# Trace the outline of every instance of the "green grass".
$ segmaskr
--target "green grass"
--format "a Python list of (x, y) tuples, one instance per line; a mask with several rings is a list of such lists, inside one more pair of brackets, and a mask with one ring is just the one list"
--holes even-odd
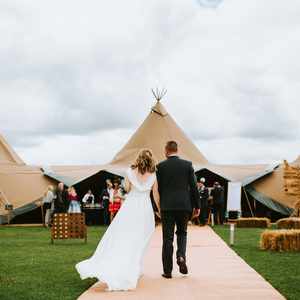
[(106, 229), (105, 227), (88, 227), (88, 243), (84, 244), (83, 240), (59, 240), (55, 241), (54, 245), (50, 245), (50, 234), (49, 230), (45, 228), (29, 227), (0, 227), (0, 300), (44, 300), (75, 299), (97, 280), (90, 279), (82, 281), (74, 267), (76, 263), (88, 257), (94, 252), (95, 248)]
[[(96, 281), (92, 279), (81, 280), (74, 267), (76, 263), (88, 257), (94, 252), (95, 248), (106, 229), (105, 227), (88, 227), (88, 243), (84, 244), (82, 240), (57, 240), (54, 245), (50, 245), (50, 234), (48, 229), (33, 227), (0, 227), (0, 300), (61, 300), (74, 300)], [(236, 230), (236, 242), (233, 248), (244, 260), (256, 270), (289, 300), (300, 300), (300, 253), (279, 253), (260, 250), (258, 246), (261, 229), (247, 229), (241, 228)], [(229, 228), (225, 226), (215, 226), (215, 230), (227, 243), (229, 239)]]
[[(235, 233), (235, 244), (232, 249), (268, 281), (289, 300), (300, 300), (300, 253), (292, 253), (284, 252), (280, 253), (260, 250), (259, 245), (260, 235), (263, 229), (249, 228), (236, 228)], [(229, 226), (215, 226), (214, 229), (217, 234), (227, 242), (229, 242)]]

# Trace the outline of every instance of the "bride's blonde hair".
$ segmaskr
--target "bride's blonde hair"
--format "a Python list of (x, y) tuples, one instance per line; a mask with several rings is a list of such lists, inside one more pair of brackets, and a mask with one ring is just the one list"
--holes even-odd
[(152, 151), (148, 149), (144, 149), (139, 152), (139, 153), (134, 164), (131, 165), (131, 168), (134, 169), (138, 169), (138, 172), (142, 174), (142, 175), (148, 172), (150, 173), (154, 173), (156, 170), (156, 163), (153, 156)]

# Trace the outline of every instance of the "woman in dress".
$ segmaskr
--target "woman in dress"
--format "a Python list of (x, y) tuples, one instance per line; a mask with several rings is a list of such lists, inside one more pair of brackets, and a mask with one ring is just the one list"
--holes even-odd
[(78, 196), (74, 187), (70, 187), (68, 191), (67, 200), (68, 198), (69, 204), (68, 213), (81, 213), (81, 209), (79, 200)]
[(51, 221), (52, 214), (54, 210), (54, 201), (55, 197), (54, 193), (54, 189), (52, 185), (49, 185), (46, 192), (42, 202), (43, 204), (43, 209), (46, 213), (45, 214), (45, 218), (44, 223), (45, 221), (45, 226), (47, 227), (50, 225)]
[(127, 176), (125, 180), (125, 186), (128, 193), (125, 201), (100, 241), (92, 257), (77, 264), (76, 268), (82, 279), (90, 277), (96, 278), (100, 281), (106, 283), (109, 291), (116, 290), (128, 290), (135, 289), (139, 278), (141, 275), (143, 258), (149, 242), (155, 227), (154, 216), (150, 196), (151, 189), (154, 193), (154, 197), (158, 200), (157, 185), (155, 171), (155, 163), (151, 150), (142, 150), (139, 154), (134, 164), (127, 171)]
[(123, 195), (122, 195), (119, 183), (119, 180), (116, 179), (113, 184), (113, 189), (111, 199), (109, 206), (110, 216), (110, 221), (112, 222), (113, 219), (119, 210), (124, 199)]

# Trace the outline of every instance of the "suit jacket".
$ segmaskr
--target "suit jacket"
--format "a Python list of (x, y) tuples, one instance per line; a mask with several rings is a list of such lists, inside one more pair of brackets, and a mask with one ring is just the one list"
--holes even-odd
[(211, 195), (213, 198), (213, 203), (216, 204), (224, 204), (224, 191), (223, 187), (219, 186), (216, 187), (211, 190)]
[(206, 208), (208, 205), (209, 191), (207, 187), (202, 188), (204, 189), (199, 189), (200, 200), (201, 204), (201, 208)]
[(109, 205), (109, 200), (110, 196), (109, 192), (107, 188), (104, 188), (102, 191), (101, 195), (100, 196), (100, 201), (101, 201), (104, 208), (107, 209), (108, 209)]
[(200, 200), (198, 191), (196, 181), (194, 170), (191, 162), (181, 159), (176, 156), (172, 156), (157, 165), (157, 173), (158, 189), (160, 197), (160, 201), (161, 211), (171, 211), (178, 210), (190, 212), (195, 208), (200, 208)]
[(68, 208), (67, 195), (67, 191), (65, 189), (61, 191), (62, 190), (57, 189), (55, 193), (56, 195), (56, 197), (54, 201), (54, 208), (56, 211), (65, 212), (66, 212)]

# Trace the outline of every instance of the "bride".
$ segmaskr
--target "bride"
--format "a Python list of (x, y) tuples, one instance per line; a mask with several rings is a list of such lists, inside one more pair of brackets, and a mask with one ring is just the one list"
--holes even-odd
[(159, 202), (159, 198), (155, 170), (155, 163), (151, 150), (141, 150), (134, 164), (127, 171), (127, 176), (125, 179), (125, 188), (128, 194), (124, 203), (99, 243), (93, 255), (88, 259), (77, 264), (76, 268), (80, 275), (81, 279), (91, 277), (95, 277), (100, 281), (106, 283), (109, 291), (118, 290), (130, 290), (136, 288), (138, 280), (141, 275), (142, 269), (143, 258), (151, 237), (154, 231), (155, 227), (154, 215), (150, 197), (150, 192), (152, 189), (155, 200)]

